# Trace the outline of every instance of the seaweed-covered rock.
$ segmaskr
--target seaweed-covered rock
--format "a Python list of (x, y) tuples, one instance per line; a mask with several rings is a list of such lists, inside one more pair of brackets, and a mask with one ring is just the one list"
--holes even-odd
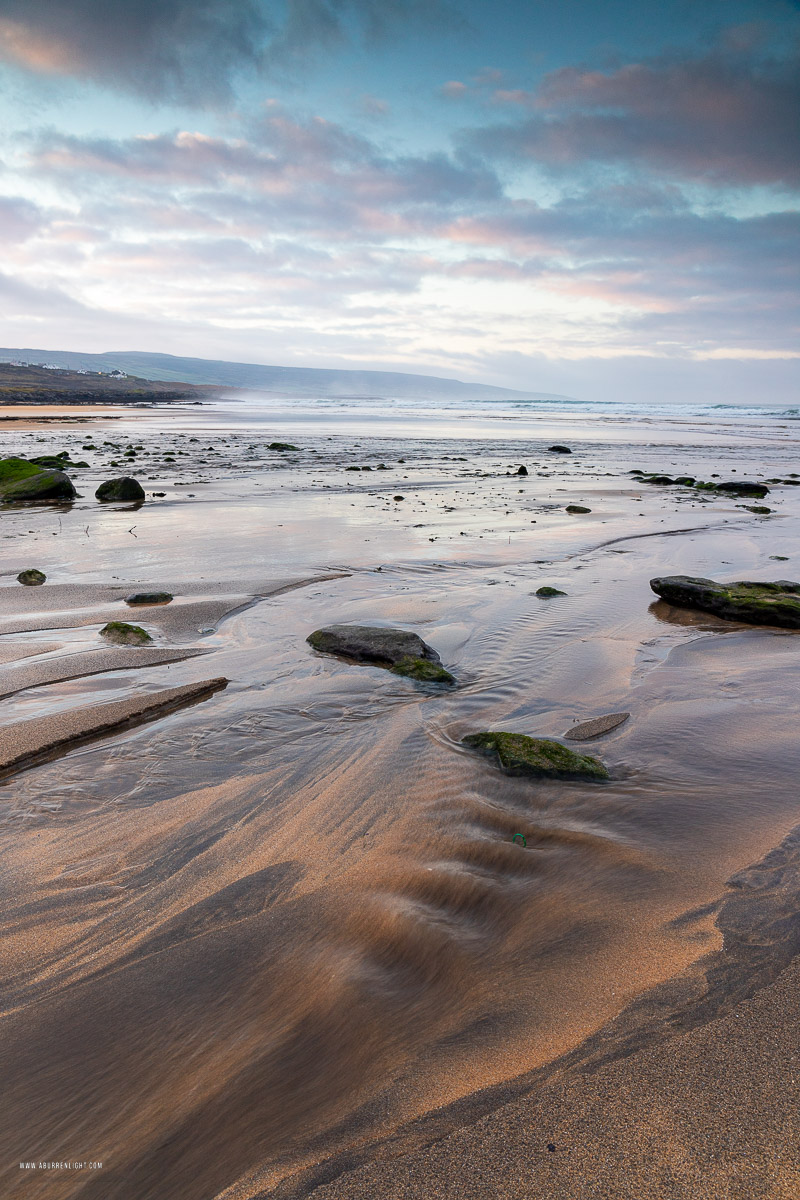
[(439, 654), (415, 633), (395, 628), (385, 628), (356, 625), (334, 625), (314, 631), (306, 640), (315, 650), (340, 656), (357, 662), (377, 665), (414, 678), (435, 682), (454, 682), (453, 677), (442, 668)]
[(583, 778), (593, 780), (605, 780), (609, 778), (607, 768), (597, 758), (576, 753), (555, 740), (530, 737), (521, 733), (500, 732), (484, 732), (468, 735), (462, 739), (462, 744), (491, 758), (508, 774), (561, 778)]
[(114, 501), (121, 502), (139, 502), (145, 499), (145, 491), (134, 477), (121, 477), (105, 481), (97, 488), (95, 495), (98, 500), (106, 502)]
[(174, 598), (172, 594), (167, 592), (141, 592), (132, 594), (127, 597), (125, 602), (130, 606), (141, 606), (165, 604), (171, 602)]
[(535, 594), (540, 597), (546, 598), (550, 597), (563, 596), (568, 595), (565, 592), (550, 585), (543, 585), (537, 589)]
[(565, 512), (572, 514), (584, 514), (589, 513), (593, 510), (586, 506), (577, 504), (570, 504), (566, 506)]
[(290, 443), (276, 441), (269, 444), (268, 449), (276, 451), (297, 451), (298, 447)]
[(701, 610), (725, 618), (750, 624), (779, 626), (786, 628), (800, 628), (800, 583), (783, 580), (772, 582), (741, 581), (729, 583), (719, 583), (709, 579), (684, 576), (653, 578), (649, 584), (657, 595), (673, 605)]
[(548, 447), (548, 451), (552, 452), (564, 454), (571, 454), (572, 450), (568, 447), (564, 445), (559, 444), (555, 444)]
[(108, 641), (122, 645), (143, 645), (151, 642), (152, 638), (143, 628), (123, 622), (115, 621), (106, 624), (100, 631), (100, 635)]
[(71, 500), (76, 496), (75, 489), (67, 475), (60, 470), (43, 468), (36, 464), (20, 458), (12, 457), (0, 461), (0, 496), (3, 500), (16, 502), (27, 501)]
[(27, 586), (39, 586), (44, 584), (46, 580), (46, 575), (38, 569), (31, 568), (24, 570), (18, 574), (17, 579), (20, 584)]
[(751, 481), (724, 481), (716, 484), (716, 489), (733, 495), (761, 497), (766, 496), (769, 492), (769, 487), (764, 484)]
[(438, 662), (433, 662), (427, 659), (407, 656), (401, 659), (390, 668), (393, 673), (409, 677), (422, 682), (445, 683), (449, 684), (456, 683), (453, 675), (449, 672)]

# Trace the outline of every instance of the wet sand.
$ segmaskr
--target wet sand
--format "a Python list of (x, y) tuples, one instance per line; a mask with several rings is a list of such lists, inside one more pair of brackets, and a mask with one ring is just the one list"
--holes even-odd
[[(157, 704), (160, 693), (223, 677), (229, 686), (198, 705), (87, 744), (6, 780), (0, 789), (0, 834), (4, 864), (2, 1189), (33, 1200), (204, 1200), (282, 1196), (406, 1196), (469, 1195), (743, 1196), (764, 1154), (788, 1129), (781, 1097), (769, 1137), (738, 1107), (740, 1182), (709, 1166), (697, 1140), (662, 1136), (691, 1096), (710, 1147), (724, 1126), (711, 1112), (727, 1067), (711, 1050), (749, 988), (774, 1022), (776, 977), (797, 951), (786, 938), (755, 936), (765, 960), (737, 975), (717, 958), (730, 948), (732, 878), (758, 863), (800, 823), (796, 714), (797, 635), (669, 608), (651, 594), (648, 579), (667, 572), (754, 579), (798, 577), (796, 488), (772, 484), (767, 518), (734, 499), (635, 484), (630, 468), (788, 479), (798, 459), (792, 429), (746, 437), (713, 427), (572, 429), (572, 456), (550, 454), (546, 437), (399, 437), (381, 427), (317, 434), (197, 413), (133, 421), (93, 415), (82, 429), (22, 425), (4, 433), (5, 453), (69, 451), (88, 460), (76, 505), (1, 511), (0, 632), (6, 729), (102, 719), (109, 706)], [(508, 778), (460, 747), (464, 733), (490, 727), (560, 738), (576, 723), (623, 710), (630, 719), (585, 746), (611, 770), (609, 784)], [(338, 621), (402, 625), (431, 642), (459, 683), (449, 692), (317, 654), (304, 641), (310, 630)], [(112, 618), (144, 625), (164, 661), (105, 661), (98, 628)], [(123, 471), (141, 478), (149, 497), (142, 507), (96, 504), (92, 492), (133, 447)], [(729, 1080), (759, 1108), (766, 1077), (754, 1058), (761, 1015)], [(540, 1121), (557, 1147), (532, 1182), (521, 1165)], [(793, 1149), (774, 1156), (770, 1196), (791, 1195)], [(158, 586), (175, 594), (172, 605), (128, 610), (124, 595)], [(20, 1161), (103, 1162), (102, 1168), (20, 1170)], [(44, 588), (20, 588), (16, 572), (36, 565), (49, 576)], [(786, 885), (779, 924), (795, 926), (795, 894)], [(623, 1154), (613, 1135), (643, 1115)], [(566, 597), (537, 598), (542, 583), (564, 590)], [(297, 451), (269, 451), (273, 439), (294, 442)]]

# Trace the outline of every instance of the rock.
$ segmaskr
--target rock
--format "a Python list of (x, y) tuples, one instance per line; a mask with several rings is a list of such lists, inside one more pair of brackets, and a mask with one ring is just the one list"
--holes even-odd
[(409, 677), (422, 682), (444, 683), (451, 684), (455, 683), (454, 676), (437, 662), (432, 662), (426, 659), (406, 656), (390, 668), (393, 673)]
[(570, 448), (564, 445), (556, 444), (549, 447), (548, 448), (549, 451), (558, 453), (567, 454), (571, 454), (572, 452)]
[(142, 592), (132, 594), (126, 598), (126, 603), (131, 606), (140, 606), (164, 604), (171, 602), (174, 598), (173, 595), (167, 592)]
[(151, 642), (152, 638), (143, 628), (123, 622), (114, 621), (106, 624), (100, 631), (100, 635), (107, 640), (119, 645), (143, 645)]
[(752, 512), (758, 515), (768, 515), (773, 511), (770, 507), (762, 505), (744, 505), (743, 507)]
[(572, 514), (579, 514), (590, 513), (592, 510), (588, 507), (582, 505), (570, 504), (566, 506), (565, 512)]
[(414, 678), (437, 682), (454, 682), (453, 677), (442, 667), (438, 653), (414, 633), (400, 629), (353, 625), (334, 625), (312, 632), (306, 640), (313, 648), (321, 652), (338, 655), (359, 662), (377, 665)]
[(678, 481), (671, 476), (664, 474), (655, 474), (653, 475), (647, 475), (642, 477), (642, 481), (651, 484), (663, 486), (673, 485)]
[(145, 500), (145, 492), (137, 480), (132, 477), (121, 477), (106, 481), (100, 484), (95, 493), (96, 498), (101, 501), (137, 502)]
[(528, 472), (527, 468), (522, 464), (517, 470), (516, 474), (520, 476), (527, 476)]
[(46, 575), (37, 569), (32, 568), (24, 570), (18, 574), (17, 579), (20, 584), (27, 586), (39, 586), (45, 583), (46, 579)]
[(30, 501), (71, 500), (76, 496), (75, 489), (67, 475), (60, 470), (43, 468), (36, 464), (20, 458), (11, 457), (0, 461), (0, 498), (12, 502)]
[(402, 501), (406, 498), (402, 495), (398, 494), (393, 496), (393, 501), (398, 502)]
[(290, 443), (282, 442), (273, 442), (269, 444), (268, 449), (279, 451), (297, 451), (298, 447)]
[(547, 597), (564, 596), (568, 594), (554, 587), (548, 585), (544, 585), (536, 590), (535, 595), (542, 597)]
[(762, 497), (768, 494), (770, 489), (764, 484), (748, 481), (724, 481), (716, 485), (717, 490), (727, 492), (734, 495)]
[(618, 727), (626, 721), (630, 716), (629, 712), (620, 712), (603, 715), (580, 723), (570, 728), (563, 736), (569, 740), (586, 740), (595, 738)]
[(582, 778), (596, 780), (604, 780), (610, 778), (606, 767), (597, 759), (579, 754), (554, 740), (529, 737), (525, 734), (502, 732), (484, 732), (468, 735), (462, 739), (462, 744), (494, 759), (499, 766), (509, 774), (561, 778)]
[(741, 581), (725, 584), (708, 579), (683, 576), (653, 578), (649, 584), (656, 594), (670, 604), (708, 612), (728, 619), (756, 625), (772, 625), (788, 628), (800, 628), (800, 584), (789, 581), (763, 582)]

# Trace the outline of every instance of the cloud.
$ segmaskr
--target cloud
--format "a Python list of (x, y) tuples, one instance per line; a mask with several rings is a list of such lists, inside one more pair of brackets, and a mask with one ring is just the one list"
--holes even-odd
[(0, 58), (35, 74), (75, 78), (142, 95), (152, 101), (173, 101), (207, 105), (230, 99), (237, 74), (243, 70), (276, 72), (316, 51), (344, 44), (354, 37), (369, 42), (380, 41), (407, 22), (443, 23), (458, 20), (442, 0), (249, 0), (35, 0), (0, 0)]
[(523, 158), (550, 169), (572, 171), (589, 165), (619, 166), (654, 171), (677, 178), (726, 184), (797, 185), (800, 181), (800, 56), (796, 50), (784, 59), (766, 58), (721, 49), (703, 57), (672, 56), (626, 64), (607, 71), (568, 66), (547, 75), (535, 91), (496, 91), (494, 102), (525, 106), (528, 114), (515, 121), (474, 130), (467, 135), (467, 143), (493, 159)]

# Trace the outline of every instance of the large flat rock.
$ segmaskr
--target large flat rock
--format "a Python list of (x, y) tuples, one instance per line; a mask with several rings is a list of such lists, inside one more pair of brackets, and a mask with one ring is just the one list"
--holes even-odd
[(779, 626), (786, 628), (800, 628), (800, 583), (784, 580), (772, 582), (742, 581), (723, 583), (700, 577), (672, 576), (653, 578), (649, 585), (659, 597), (671, 604), (712, 613), (725, 618), (750, 624)]

